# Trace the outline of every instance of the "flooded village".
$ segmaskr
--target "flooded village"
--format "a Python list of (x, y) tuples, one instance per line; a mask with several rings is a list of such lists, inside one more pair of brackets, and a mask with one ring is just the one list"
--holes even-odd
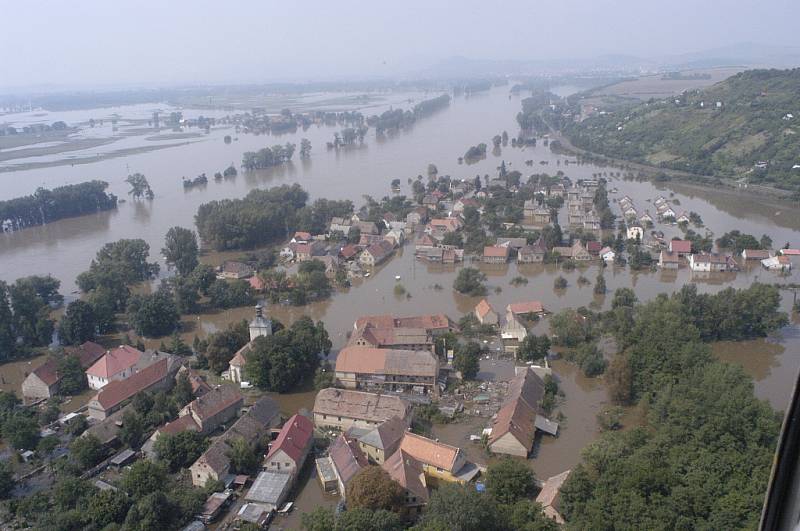
[[(553, 317), (567, 315), (578, 328), (612, 307), (615, 291), (628, 288), (643, 303), (692, 285), (700, 295), (762, 283), (782, 286), (780, 308), (791, 317), (787, 325), (762, 340), (713, 343), (714, 357), (741, 366), (754, 379), (756, 395), (777, 410), (786, 408), (800, 363), (800, 326), (795, 308), (800, 264), (800, 209), (790, 203), (754, 202), (743, 194), (648, 181), (624, 167), (602, 166), (550, 148), (548, 135), (513, 144), (502, 140), (482, 158), (460, 161), (468, 146), (518, 129), (513, 119), (521, 103), (504, 86), (496, 88), (460, 99), (392, 136), (371, 134), (354, 146), (324, 150), (340, 127), (319, 122), (300, 132), (254, 134), (221, 116), (200, 135), (180, 145), (122, 156), (109, 154), (68, 166), (53, 162), (28, 169), (5, 167), (0, 179), (14, 177), (2, 192), (5, 199), (89, 177), (108, 180), (112, 192), (126, 196), (125, 176), (135, 171), (148, 175), (156, 199), (121, 203), (113, 210), (0, 234), (1, 279), (9, 282), (33, 274), (52, 274), (67, 292), (66, 303), (81, 299), (75, 280), (105, 243), (124, 238), (143, 238), (162, 270), (138, 289), (150, 293), (176, 273), (158, 253), (168, 226), (194, 227), (197, 206), (208, 201), (242, 197), (251, 189), (298, 183), (315, 199), (351, 200), (351, 210), (323, 220), (324, 231), (298, 230), (269, 248), (218, 251), (203, 245), (199, 262), (212, 266), (218, 281), (245, 286), (255, 304), (181, 314), (178, 336), (189, 349), (185, 356), (169, 352), (162, 338), (143, 337), (128, 329), (67, 350), (87, 374), (89, 388), (65, 401), (41, 436), (54, 436), (63, 452), (75, 438), (68, 426), (85, 415), (86, 432), (102, 443), (105, 457), (82, 475), (100, 490), (116, 490), (120, 475), (137, 460), (157, 460), (158, 436), (197, 433), (211, 442), (183, 471), (182, 480), (198, 487), (222, 483), (205, 501), (194, 528), (230, 529), (247, 522), (262, 527), (300, 529), (302, 515), (320, 507), (344, 507), (350, 479), (370, 464), (377, 465), (402, 487), (408, 515), (420, 514), (435, 486), (450, 482), (484, 487), (486, 468), (512, 455), (534, 471), (545, 516), (563, 524), (557, 505), (558, 489), (581, 459), (581, 451), (605, 431), (635, 429), (645, 415), (640, 406), (613, 407), (606, 377), (575, 358), (573, 346), (554, 332)], [(305, 317), (323, 324), (329, 341), (319, 378), (307, 373), (300, 389), (264, 393), (249, 379), (248, 358), (270, 337)], [(0, 366), (0, 388), (43, 408), (56, 393), (63, 376), (47, 353)], [(242, 153), (270, 144), (299, 141), (309, 137), (314, 154), (308, 159), (186, 186), (181, 175), (212, 174), (242, 159)], [(161, 416), (131, 445), (123, 419), (130, 411), (156, 408), (136, 396), (173, 393), (187, 385), (190, 393), (181, 409)], [(196, 344), (244, 320), (249, 338), (218, 371), (197, 364)], [(31, 492), (48, 486), (47, 467), (59, 454), (41, 458), (30, 451), (21, 467)], [(331, 295), (304, 302), (293, 298), (299, 275), (317, 271), (330, 286)], [(267, 439), (252, 473), (239, 473), (237, 444), (251, 445)], [(614, 339), (604, 334), (591, 362), (604, 368), (618, 352)], [(714, 241), (731, 231), (756, 237), (755, 247), (721, 246)], [(258, 254), (271, 251), (276, 261), (265, 268)], [(391, 105), (420, 95), (391, 95)]]

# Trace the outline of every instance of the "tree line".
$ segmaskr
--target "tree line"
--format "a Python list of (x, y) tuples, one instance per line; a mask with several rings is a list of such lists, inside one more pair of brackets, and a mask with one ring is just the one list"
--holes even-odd
[(116, 208), (117, 198), (114, 194), (106, 193), (107, 183), (102, 181), (95, 180), (77, 184), (61, 186), (52, 189), (38, 188), (34, 194), (0, 202), (0, 232), (14, 231), (33, 226), (41, 225), (66, 218), (78, 216)]
[(581, 528), (614, 528), (620, 521), (633, 528), (647, 529), (706, 528), (713, 529), (756, 528), (780, 426), (780, 417), (767, 403), (754, 397), (752, 380), (738, 367), (714, 360), (707, 341), (722, 339), (740, 339), (763, 336), (786, 323), (775, 287), (757, 284), (743, 290), (725, 290), (715, 295), (698, 295), (694, 286), (687, 286), (671, 296), (661, 295), (649, 303), (639, 304), (631, 289), (618, 289), (610, 311), (600, 317), (604, 329), (614, 335), (622, 351), (613, 358), (606, 375), (612, 400), (619, 405), (638, 402), (645, 412), (644, 425), (622, 433), (610, 431), (584, 450), (583, 458), (561, 490), (562, 509), (570, 527)]

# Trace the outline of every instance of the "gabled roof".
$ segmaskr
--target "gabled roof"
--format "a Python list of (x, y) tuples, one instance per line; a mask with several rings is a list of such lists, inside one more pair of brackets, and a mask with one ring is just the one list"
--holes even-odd
[(329, 449), (329, 455), (334, 464), (337, 473), (343, 484), (347, 485), (354, 475), (360, 470), (368, 465), (368, 460), (355, 439), (349, 437), (344, 434), (340, 434), (333, 442)]
[(243, 398), (240, 392), (232, 385), (222, 385), (199, 397), (197, 397), (184, 408), (193, 413), (199, 418), (201, 422), (204, 422), (225, 410), (233, 406), (237, 403), (243, 403)]
[(174, 435), (186, 431), (192, 431), (196, 432), (200, 431), (200, 426), (195, 421), (191, 415), (185, 415), (177, 418), (177, 419), (165, 424), (157, 430), (160, 434), (165, 434)]
[(539, 409), (539, 403), (544, 395), (544, 382), (531, 369), (527, 369), (514, 377), (509, 386), (507, 400), (498, 412), (494, 421), (489, 443), (493, 443), (509, 432), (524, 446), (530, 451), (534, 442), (536, 417)]
[(115, 349), (108, 351), (86, 371), (87, 375), (95, 376), (99, 378), (110, 379), (115, 375), (133, 367), (144, 353), (129, 345), (121, 345)]
[(412, 493), (422, 501), (427, 502), (429, 498), (429, 494), (425, 480), (422, 464), (412, 456), (402, 450), (398, 450), (382, 464), (382, 468), (388, 473), (391, 478), (406, 490)]
[(679, 257), (677, 252), (673, 252), (662, 250), (660, 253), (660, 258), (662, 262), (675, 263), (679, 262)]
[(313, 424), (307, 417), (297, 414), (295, 414), (285, 423), (271, 447), (266, 459), (268, 460), (280, 450), (281, 450), (298, 464), (300, 463), (309, 444), (313, 436)]
[(455, 472), (454, 467), (461, 451), (459, 448), (435, 441), (419, 435), (409, 432), (405, 432), (398, 451), (402, 451), (406, 453), (422, 463), (442, 469), (451, 472)]
[(489, 312), (494, 311), (492, 306), (486, 299), (482, 299), (478, 304), (475, 309), (476, 314), (482, 318), (486, 316)]
[(365, 251), (371, 255), (375, 260), (379, 260), (389, 255), (394, 249), (393, 245), (389, 241), (385, 240), (381, 240), (370, 245)]
[(408, 426), (408, 422), (399, 416), (395, 416), (371, 430), (357, 437), (360, 442), (378, 449), (384, 450), (394, 447), (403, 437), (407, 430)]
[(39, 378), (41, 381), (49, 387), (57, 383), (62, 378), (58, 371), (58, 361), (52, 358), (49, 358), (41, 365), (32, 371), (32, 374)]
[(558, 509), (558, 505), (560, 489), (563, 484), (570, 475), (571, 470), (567, 470), (555, 476), (548, 478), (538, 495), (537, 494), (536, 502), (540, 503), (543, 507), (551, 506)]
[(131, 398), (139, 392), (148, 389), (160, 381), (167, 377), (169, 365), (167, 359), (163, 359), (145, 368), (126, 379), (122, 380), (115, 380), (110, 382), (100, 390), (94, 398), (106, 411), (114, 407), (125, 400)]
[(669, 244), (670, 250), (674, 252), (683, 253), (691, 253), (691, 241), (687, 240), (671, 240)]
[(389, 394), (381, 394), (334, 388), (327, 388), (319, 391), (315, 399), (314, 408), (314, 413), (319, 414), (337, 415), (360, 419), (372, 422), (383, 422), (395, 416), (406, 418), (410, 410), (410, 405), (397, 396)]
[(543, 313), (544, 309), (541, 301), (527, 301), (523, 302), (512, 303), (508, 305), (508, 310), (512, 313), (519, 315), (531, 313)]
[(509, 247), (503, 246), (485, 246), (483, 252), (483, 256), (486, 257), (504, 258), (508, 258), (509, 254)]
[(339, 352), (336, 362), (336, 372), (367, 374), (405, 375), (432, 377), (438, 376), (438, 361), (430, 351), (422, 351), (372, 348), (373, 347), (351, 346), (343, 349)]
[(106, 353), (106, 348), (92, 341), (88, 341), (76, 347), (66, 347), (64, 350), (67, 355), (78, 355), (82, 367), (85, 369), (91, 366)]

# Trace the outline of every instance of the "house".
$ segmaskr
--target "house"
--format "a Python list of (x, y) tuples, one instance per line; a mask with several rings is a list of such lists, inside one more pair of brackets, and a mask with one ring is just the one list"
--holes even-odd
[(648, 224), (652, 224), (654, 221), (652, 217), (647, 210), (639, 217), (639, 221), (643, 226), (647, 226)]
[(299, 231), (295, 233), (290, 241), (292, 243), (309, 243), (312, 239), (312, 235), (308, 232)]
[(601, 229), (601, 225), (600, 218), (593, 212), (588, 212), (583, 217), (582, 224), (582, 228), (586, 231), (598, 231)]
[[(407, 431), (404, 435), (397, 452), (402, 452), (419, 461), (426, 476), (440, 481), (466, 483), (476, 476), (479, 470), (474, 464), (467, 461), (464, 452), (460, 448), (445, 444)], [(392, 462), (390, 457), (386, 462)]]
[(249, 324), (249, 333), (250, 341), (237, 351), (229, 362), (228, 370), (222, 376), (236, 383), (241, 383), (244, 369), (247, 360), (247, 356), (252, 348), (252, 342), (258, 337), (272, 335), (272, 322), (268, 317), (264, 317), (264, 309), (260, 303), (255, 306), (255, 317)]
[(253, 275), (254, 271), (250, 266), (244, 263), (236, 261), (229, 261), (224, 262), (219, 269), (218, 278), (223, 279), (229, 279), (234, 280), (247, 278)]
[(590, 255), (594, 257), (598, 257), (603, 247), (601, 242), (595, 241), (587, 241), (586, 248)]
[(210, 495), (205, 502), (200, 515), (200, 520), (206, 523), (209, 523), (216, 519), (222, 512), (224, 508), (228, 506), (232, 498), (233, 494), (233, 490), (227, 490), (223, 492), (215, 492)]
[(540, 504), (546, 517), (561, 525), (565, 523), (564, 519), (560, 512), (560, 489), (569, 476), (571, 471), (568, 470), (555, 476), (548, 478), (536, 498), (536, 502)]
[(396, 452), (381, 465), (391, 478), (403, 488), (404, 494), (404, 506), (410, 515), (415, 515), (421, 513), (423, 508), (428, 502), (430, 497), (423, 465), (422, 463), (404, 451), (400, 450)]
[(376, 223), (369, 221), (358, 221), (353, 223), (354, 228), (357, 228), (361, 234), (370, 234), (377, 235), (381, 232), (379, 228)]
[(528, 368), (514, 377), (509, 386), (507, 398), (494, 419), (488, 443), (489, 449), (495, 453), (527, 457), (533, 446), (537, 425), (537, 418), (539, 411), (539, 404), (544, 395), (544, 382), (532, 369)]
[(313, 424), (307, 417), (296, 414), (289, 418), (280, 431), (276, 439), (272, 442), (264, 463), (265, 470), (277, 472), (288, 472), (294, 477), (304, 463), (313, 443)]
[(658, 207), (657, 212), (660, 217), (665, 220), (670, 219), (675, 219), (676, 215), (675, 211), (667, 205), (662, 206)]
[(610, 247), (606, 246), (601, 249), (599, 253), (599, 256), (604, 262), (609, 263), (615, 261), (616, 254)]
[(786, 256), (800, 256), (800, 249), (790, 249), (786, 248), (779, 251), (781, 255)]
[(315, 425), (319, 428), (330, 428), (346, 430), (352, 427), (371, 429), (394, 417), (400, 418), (404, 422), (409, 423), (412, 412), (410, 404), (398, 396), (390, 394), (381, 394), (344, 389), (326, 388), (317, 393), (314, 404), (313, 415)]
[(692, 253), (692, 243), (688, 240), (684, 240), (674, 239), (669, 242), (669, 251), (675, 253), (681, 257), (686, 256)]
[(772, 257), (771, 251), (767, 250), (744, 249), (741, 254), (744, 260), (764, 260)]
[(415, 316), (397, 317), (387, 314), (363, 316), (359, 317), (354, 324), (354, 330), (358, 330), (364, 326), (368, 325), (377, 329), (394, 328), (420, 328), (424, 329), (432, 336), (437, 337), (448, 332), (458, 332), (458, 327), (447, 315), (441, 313), (437, 314), (424, 314)]
[[(294, 483), (294, 478), (291, 473), (272, 470), (265, 470), (259, 473), (259, 474), (244, 498), (247, 503), (240, 510), (239, 514), (240, 518), (246, 507), (250, 507), (253, 512), (258, 513), (258, 521), (261, 522), (263, 513), (269, 513), (278, 509), (284, 502), (289, 494)], [(251, 521), (248, 517), (243, 519)]]
[(665, 269), (678, 269), (679, 265), (679, 257), (677, 253), (669, 251), (663, 250), (660, 252), (658, 264), (660, 268)]
[(626, 232), (626, 239), (632, 240), (630, 239), (641, 241), (644, 235), (643, 229), (640, 225), (636, 224), (628, 225)]
[(174, 378), (181, 364), (175, 358), (168, 354), (167, 356), (137, 372), (124, 380), (114, 380), (105, 385), (88, 403), (89, 416), (96, 419), (102, 420), (122, 407), (123, 403), (133, 398), (138, 392), (164, 390), (170, 389), (174, 383)]
[(360, 346), (367, 346), (377, 348), (391, 348), (407, 350), (428, 350), (434, 353), (435, 342), (432, 335), (423, 327), (408, 327), (380, 326), (386, 323), (377, 323), (363, 322), (356, 327), (348, 342), (349, 345)]
[(792, 267), (792, 262), (788, 256), (781, 255), (779, 256), (771, 257), (760, 261), (763, 267), (769, 270), (790, 271)]
[(321, 256), (315, 256), (311, 259), (321, 262), (325, 268), (325, 275), (329, 278), (334, 278), (339, 268), (339, 261), (338, 257), (334, 255), (329, 255), (328, 254)]
[[(22, 384), (22, 395), (27, 399), (49, 398), (57, 394), (62, 377), (58, 369), (59, 361), (53, 358), (48, 358), (44, 363), (28, 374)], [(64, 356), (77, 356), (82, 368), (87, 369), (106, 353), (106, 349), (97, 343), (88, 341), (77, 347), (69, 347), (64, 350)]]
[(374, 267), (386, 261), (394, 252), (394, 247), (390, 242), (383, 240), (367, 247), (359, 256), (359, 263), (365, 267)]
[(200, 432), (201, 428), (191, 415), (184, 415), (157, 428), (142, 446), (142, 450), (150, 459), (156, 459), (157, 455), (155, 449), (155, 443), (161, 435), (176, 435), (187, 431), (196, 432)]
[(526, 301), (522, 302), (512, 303), (508, 305), (506, 309), (507, 313), (511, 313), (517, 316), (527, 316), (529, 315), (542, 316), (547, 312), (540, 301)]
[(470, 198), (462, 198), (455, 201), (454, 205), (452, 210), (454, 214), (459, 214), (463, 213), (466, 207), (470, 207), (478, 209), (480, 208), (480, 204), (477, 200)]
[(687, 225), (690, 221), (689, 215), (684, 211), (680, 215), (679, 214), (675, 220), (678, 223), (687, 223)]
[(259, 275), (254, 275), (247, 280), (251, 288), (256, 292), (263, 292), (266, 288), (266, 284), (262, 277), (258, 276)]
[(299, 243), (294, 246), (295, 260), (298, 262), (308, 261), (316, 257), (324, 256), (326, 252), (324, 241), (314, 241), (307, 243)]
[(122, 380), (127, 378), (134, 374), (136, 365), (140, 360), (144, 353), (129, 345), (122, 345), (107, 352), (86, 370), (89, 387), (95, 390), (99, 390), (110, 382), (116, 380)]
[(211, 391), (187, 404), (179, 413), (179, 417), (190, 416), (200, 429), (200, 433), (207, 434), (212, 433), (221, 425), (236, 417), (243, 404), (243, 398), (240, 392), (234, 387), (230, 385), (220, 385)]
[(441, 262), (444, 264), (452, 264), (463, 261), (464, 249), (455, 249), (443, 248), (442, 253)]
[(552, 222), (551, 213), (547, 207), (539, 205), (533, 200), (527, 200), (524, 204), (523, 212), (526, 219), (530, 219), (534, 224), (541, 225), (545, 225)]
[(360, 234), (358, 245), (364, 248), (384, 240), (383, 235), (377, 234)]
[(484, 325), (497, 325), (499, 321), (498, 315), (490, 303), (486, 299), (482, 299), (474, 309), (474, 313), (479, 322)]
[(278, 404), (271, 398), (267, 396), (261, 398), (244, 414), (221, 436), (214, 440), (208, 448), (190, 467), (190, 471), (193, 485), (197, 487), (203, 487), (209, 479), (218, 480), (223, 478), (230, 472), (230, 460), (229, 456), (232, 442), (237, 439), (242, 439), (249, 444), (253, 445), (267, 437), (271, 428), (277, 426), (280, 422), (280, 412)]
[(211, 391), (212, 389), (201, 375), (196, 371), (185, 366), (182, 366), (179, 370), (176, 379), (185, 374), (190, 384), (192, 390), (192, 394), (196, 397), (199, 397)]
[(338, 255), (341, 260), (348, 261), (355, 259), (361, 250), (360, 246), (351, 243), (344, 246), (340, 249)]
[(355, 439), (344, 434), (340, 434), (331, 444), (329, 448), (329, 456), (332, 462), (337, 481), (338, 492), (342, 498), (346, 498), (346, 488), (356, 473), (369, 464), (366, 456)]
[(439, 240), (435, 239), (432, 235), (428, 234), (424, 234), (415, 241), (415, 252), (418, 254), (423, 254), (427, 253), (431, 249), (439, 248)]
[(387, 392), (405, 392), (422, 395), (438, 396), (438, 386), (437, 381), (439, 369), (438, 360), (430, 351), (418, 351), (387, 349), (378, 349), (369, 347), (349, 346), (340, 351), (336, 359), (335, 377), (338, 384), (348, 389), (360, 389)]
[(527, 329), (518, 317), (512, 311), (507, 311), (506, 317), (506, 321), (501, 328), (501, 338), (506, 342), (511, 342), (506, 346), (506, 350), (512, 352), (517, 350), (519, 344), (527, 337)]
[(571, 247), (570, 256), (573, 260), (580, 261), (589, 261), (593, 259), (593, 257), (586, 248), (581, 242), (580, 240), (576, 240)]
[(546, 253), (547, 252), (536, 245), (527, 245), (518, 250), (517, 257), (517, 263), (539, 263), (543, 262)]
[(695, 272), (722, 272), (735, 270), (736, 264), (732, 258), (727, 256), (714, 253), (714, 254), (703, 253), (701, 254), (689, 254), (689, 265), (691, 270)]
[(510, 251), (508, 246), (488, 246), (484, 247), (482, 259), (483, 263), (500, 264), (504, 264), (508, 262), (509, 255)]
[(411, 226), (417, 226), (427, 222), (428, 218), (428, 209), (424, 207), (418, 207), (413, 210), (407, 214), (406, 219), (407, 224)]
[(458, 231), (462, 226), (462, 222), (457, 218), (449, 217), (447, 218), (438, 218), (430, 220), (426, 232), (435, 236), (440, 237), (447, 233)]
[(516, 251), (528, 244), (526, 238), (518, 237), (498, 237), (496, 240), (496, 245), (499, 246), (508, 247)]
[(405, 232), (401, 229), (391, 229), (382, 237), (391, 243), (395, 248), (404, 244), (405, 238)]
[(350, 218), (338, 217), (332, 217), (329, 227), (329, 233), (342, 233), (344, 237), (348, 237), (352, 228), (352, 222)]
[(428, 210), (435, 211), (437, 208), (439, 200), (436, 196), (432, 195), (425, 195), (422, 201), (422, 205), (428, 209)]
[(409, 426), (410, 416), (407, 420), (397, 416), (395, 416), (371, 429), (353, 427), (348, 430), (348, 435), (356, 438), (361, 449), (367, 457), (369, 461), (379, 464), (384, 463), (387, 458), (395, 453), (399, 447), (403, 437)]
[(338, 488), (338, 482), (333, 462), (330, 456), (326, 456), (315, 459), (315, 465), (317, 476), (324, 491), (330, 494), (336, 493)]

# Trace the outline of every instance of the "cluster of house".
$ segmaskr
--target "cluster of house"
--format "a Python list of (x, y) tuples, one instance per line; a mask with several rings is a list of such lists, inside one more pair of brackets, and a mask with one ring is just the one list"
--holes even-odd
[[(661, 269), (678, 269), (682, 262), (686, 263), (692, 272), (724, 272), (737, 271), (740, 267), (739, 263), (731, 254), (715, 253), (693, 253), (691, 241), (674, 239), (669, 242), (668, 248), (660, 251), (658, 264)], [(779, 271), (789, 271), (792, 267), (791, 257), (795, 251), (791, 249), (782, 249), (778, 253), (768, 250), (745, 249), (741, 253), (741, 261), (758, 261), (765, 269)], [(800, 255), (799, 250), (796, 255)]]
[[(369, 465), (381, 466), (405, 492), (405, 505), (411, 515), (421, 511), (430, 498), (431, 486), (445, 482), (467, 483), (477, 478), (483, 468), (467, 460), (463, 449), (410, 432), (413, 411), (406, 398), (395, 394), (335, 388), (320, 390), (315, 400), (313, 415), (317, 429), (337, 434), (326, 455), (315, 460), (320, 485), (328, 492), (337, 493), (346, 500), (348, 484), (359, 471)], [(544, 394), (544, 382), (533, 370), (525, 368), (515, 377), (509, 388), (509, 395), (487, 430), (489, 449), (494, 453), (527, 458), (533, 447), (537, 431), (557, 435), (558, 425), (540, 414), (539, 404)], [(559, 520), (557, 498), (560, 484), (556, 483), (539, 495), (549, 517)]]
[(601, 228), (600, 219), (595, 209), (594, 200), (598, 184), (596, 180), (589, 180), (585, 181), (580, 181), (579, 185), (569, 187), (566, 191), (566, 202), (567, 224), (570, 228), (575, 229), (579, 228), (586, 232), (598, 232)]
[[(102, 420), (121, 409), (124, 404), (139, 392), (160, 390), (170, 388), (176, 374), (181, 366), (181, 359), (171, 354), (152, 350), (144, 352), (126, 344), (110, 350), (92, 342), (87, 342), (77, 347), (67, 347), (63, 355), (77, 357), (84, 368), (89, 387), (98, 392), (88, 401), (88, 414), (92, 419)], [(49, 398), (57, 394), (63, 375), (59, 372), (59, 362), (53, 357), (27, 375), (22, 384), (22, 393), (26, 400), (36, 400)]]
[(482, 299), (476, 306), (473, 312), (476, 318), (481, 324), (499, 326), (505, 352), (516, 353), (521, 343), (528, 336), (528, 328), (527, 323), (544, 316), (547, 312), (540, 301), (527, 301), (512, 303), (506, 306), (505, 318), (502, 322), (498, 313), (487, 299)]

